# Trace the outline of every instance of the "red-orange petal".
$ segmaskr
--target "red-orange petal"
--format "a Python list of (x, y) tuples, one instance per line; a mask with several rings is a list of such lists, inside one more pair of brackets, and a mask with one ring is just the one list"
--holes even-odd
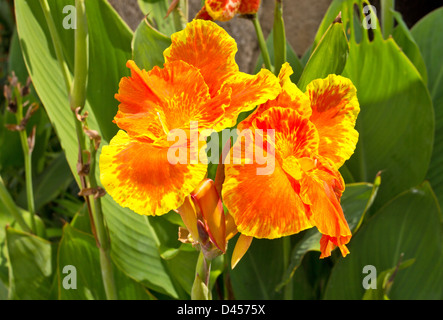
[(316, 126), (320, 136), (319, 155), (333, 161), (337, 169), (341, 167), (346, 160), (348, 160), (354, 151), (358, 140), (358, 132), (354, 129), (357, 117), (360, 109), (356, 94), (356, 88), (349, 79), (335, 75), (330, 75), (326, 78), (312, 81), (307, 87), (306, 95), (308, 96), (311, 102), (312, 112), (311, 120)]
[(344, 256), (349, 252), (345, 246), (350, 240), (352, 235), (340, 204), (340, 197), (344, 189), (344, 182), (339, 172), (330, 164), (325, 163), (323, 159), (317, 162), (316, 168), (304, 174), (300, 182), (300, 194), (304, 202), (310, 206), (310, 220), (323, 235), (321, 246), (322, 257), (327, 257), (335, 246), (338, 246)]
[(258, 116), (270, 108), (277, 107), (289, 108), (293, 109), (303, 116), (309, 118), (312, 113), (310, 102), (307, 96), (291, 81), (290, 77), (293, 73), (293, 70), (289, 63), (285, 63), (281, 69), (278, 79), (281, 89), (280, 93), (273, 99), (271, 99), (265, 103), (260, 105), (249, 117), (239, 124), (238, 128), (240, 129), (251, 125), (252, 121)]
[(213, 22), (199, 19), (197, 19), (187, 24), (186, 28), (180, 32), (174, 33), (171, 37), (171, 46), (164, 51), (165, 60), (168, 62), (181, 60), (193, 66), (199, 70), (209, 88), (211, 96), (218, 94), (223, 83), (231, 76), (239, 71), (238, 66), (235, 61), (235, 55), (237, 51), (237, 45), (234, 39), (222, 28)]
[(131, 77), (122, 79), (119, 92), (116, 97), (120, 102), (119, 111), (114, 120), (120, 128), (126, 130), (130, 135), (147, 137), (154, 141), (158, 139), (164, 139), (169, 131), (180, 128), (189, 129), (190, 123), (197, 121), (199, 129), (212, 128), (224, 114), (224, 107), (230, 104), (230, 92), (226, 91), (212, 98), (209, 94), (209, 90), (198, 69), (182, 61), (176, 61), (165, 64), (163, 69), (156, 67), (148, 72), (139, 69), (132, 60), (127, 63), (133, 73)]
[(233, 18), (237, 12), (240, 7), (242, 0), (205, 0), (205, 6), (208, 13), (214, 20), (223, 21), (227, 21)]
[[(231, 151), (229, 162), (225, 158), (225, 182), (222, 190), (223, 200), (228, 210), (233, 217), (238, 229), (242, 234), (259, 238), (276, 238), (297, 233), (313, 226), (307, 216), (307, 208), (298, 194), (301, 185), (285, 170), (282, 160), (292, 154), (304, 154), (311, 150), (315, 150), (318, 143), (315, 127), (293, 110), (284, 108), (271, 108), (254, 121), (255, 126), (251, 132), (252, 137), (237, 141)], [(275, 129), (275, 156), (271, 147), (262, 145), (256, 141), (257, 136), (257, 129), (262, 129), (265, 136), (268, 129)], [(269, 162), (262, 164), (257, 163), (257, 157), (261, 153)], [(248, 153), (248, 143), (254, 146), (254, 158)], [(272, 139), (262, 139), (272, 145)], [(259, 168), (266, 174), (259, 174)], [(264, 167), (272, 167), (265, 171)], [(239, 156), (234, 155), (237, 150)]]
[(171, 164), (168, 159), (168, 152), (174, 152), (174, 149), (167, 146), (161, 147), (132, 138), (123, 131), (119, 131), (108, 146), (103, 146), (100, 158), (100, 179), (106, 190), (117, 203), (124, 207), (128, 207), (137, 213), (143, 215), (162, 215), (181, 206), (186, 196), (190, 194), (205, 176), (208, 166), (200, 163), (196, 164), (179, 164)]
[(250, 14), (254, 14), (258, 12), (260, 5), (261, 0), (242, 0), (241, 3), (241, 4), (238, 10), (238, 13), (244, 15)]

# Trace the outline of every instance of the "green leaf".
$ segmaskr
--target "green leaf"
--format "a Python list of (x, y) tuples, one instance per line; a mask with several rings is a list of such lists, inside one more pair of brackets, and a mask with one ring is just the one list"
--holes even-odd
[(6, 235), (7, 253), (9, 262), (10, 292), (9, 299), (34, 300), (40, 300), (53, 299), (55, 296), (55, 265), (53, 257), (53, 247), (51, 243), (45, 240), (30, 234), (11, 228), (6, 228)]
[(378, 275), (376, 284), (376, 288), (372, 289), (371, 288), (367, 289), (363, 297), (363, 300), (389, 300), (388, 295), (396, 276), (397, 272), (408, 267), (414, 263), (416, 259), (410, 259), (404, 262), (399, 261), (399, 263), (397, 266), (382, 272)]
[[(99, 253), (94, 238), (90, 235), (77, 230), (66, 223), (63, 229), (63, 236), (59, 246), (57, 263), (58, 267), (59, 299), (64, 300), (89, 300), (94, 299), (101, 300), (105, 300), (106, 296), (103, 285), (100, 266)], [(149, 295), (141, 285), (128, 277), (114, 266), (115, 283), (117, 288), (118, 296), (119, 300), (141, 300), (150, 299)], [(75, 288), (70, 286), (75, 284)]]
[(393, 15), (398, 24), (396, 28), (394, 29), (393, 34), (394, 39), (401, 49), (407, 56), (417, 69), (422, 77), (425, 84), (427, 84), (427, 72), (425, 63), (421, 54), (419, 48), (410, 31), (399, 12), (394, 12)]
[(427, 176), (439, 200), (440, 206), (443, 208), (443, 111), (443, 65), (441, 55), (443, 48), (443, 34), (439, 31), (443, 30), (443, 7), (432, 12), (426, 16), (415, 25), (411, 31), (413, 36), (419, 47), (427, 68), (428, 80), (428, 86), (433, 103), (435, 116), (435, 135), (434, 148)]
[[(235, 268), (230, 271), (230, 277), (235, 298), (241, 300), (259, 300), (282, 299), (283, 296), (281, 291), (274, 290), (281, 280), (281, 276), (284, 271), (283, 259), (283, 239), (274, 239), (276, 240), (258, 239), (254, 239), (250, 247), (244, 256)], [(228, 252), (230, 258), (235, 245), (236, 237), (229, 242)]]
[[(40, 209), (46, 204), (53, 200), (71, 184), (73, 180), (72, 174), (66, 161), (65, 155), (61, 152), (36, 179), (33, 182), (35, 206), (37, 211)], [(17, 202), (21, 207), (26, 207), (26, 190), (24, 188), (17, 198)]]
[(298, 83), (300, 90), (305, 91), (307, 85), (313, 80), (320, 78), (324, 78), (330, 74), (341, 74), (345, 66), (349, 51), (349, 46), (343, 26), (342, 22), (336, 22), (331, 25), (322, 38), (310, 57)]
[(163, 51), (171, 45), (171, 39), (168, 37), (162, 34), (153, 28), (145, 18), (140, 24), (135, 32), (132, 47), (133, 45), (133, 58), (139, 68), (147, 70), (151, 70), (155, 66), (163, 66), (164, 60)]
[[(72, 112), (69, 107), (68, 97), (61, 72), (55, 55), (46, 22), (38, 1), (18, 0), (15, 3), (19, 37), (28, 71), (32, 78), (37, 92), (57, 133), (71, 170), (76, 175), (76, 165), (78, 157), (78, 148)], [(177, 293), (164, 265), (158, 251), (159, 242), (155, 233), (146, 217), (139, 216), (128, 209), (121, 208), (108, 194), (102, 200), (103, 211), (111, 239), (112, 246), (111, 256), (116, 265), (125, 273), (132, 278), (157, 291), (177, 298)], [(124, 47), (119, 46), (122, 42), (116, 40), (116, 47), (112, 43), (114, 35), (104, 34), (109, 41), (100, 41), (96, 43), (94, 54), (108, 62), (99, 63), (100, 67), (90, 64), (89, 72), (105, 75), (114, 67), (118, 69), (126, 65), (125, 54), (114, 54), (110, 52), (130, 52), (130, 43)], [(122, 20), (116, 18), (115, 14), (104, 0), (98, 0), (91, 2), (87, 1), (87, 16), (98, 21), (106, 21), (108, 14), (111, 18), (108, 22), (116, 24), (108, 30), (114, 30), (117, 38), (127, 28)], [(62, 29), (62, 6), (70, 2), (63, 0), (53, 0), (49, 2), (60, 33), (71, 33), (71, 35), (61, 37), (65, 51), (65, 56), (72, 71), (72, 42), (73, 31)], [(98, 125), (92, 106), (90, 94), (95, 94), (99, 96), (110, 97), (114, 95), (120, 79), (115, 78), (114, 86), (110, 87), (104, 86), (97, 92), (88, 91), (87, 101), (85, 110), (89, 112), (88, 124), (91, 129), (98, 130), (101, 135), (103, 130)], [(91, 22), (89, 26), (91, 35), (97, 34), (90, 28), (95, 28), (96, 24)], [(107, 139), (102, 139), (102, 145), (107, 144)], [(112, 73), (111, 79), (117, 75)], [(90, 45), (95, 46), (92, 41)]]
[(375, 213), (353, 238), (349, 245), (350, 255), (343, 259), (340, 259), (333, 269), (328, 282), (325, 293), (325, 299), (361, 299), (365, 292), (362, 283), (365, 276), (362, 269), (368, 265), (373, 265), (378, 273), (396, 266), (400, 257), (404, 253), (404, 260), (415, 259), (414, 264), (396, 275), (389, 295), (391, 299), (417, 300), (438, 299), (442, 298), (443, 277), (442, 224), (443, 219), (434, 194), (429, 184), (425, 183), (401, 194)]

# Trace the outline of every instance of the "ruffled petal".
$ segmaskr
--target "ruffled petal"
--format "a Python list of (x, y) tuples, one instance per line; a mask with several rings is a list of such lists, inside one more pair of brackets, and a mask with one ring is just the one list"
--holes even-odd
[[(255, 126), (250, 128), (249, 134), (243, 134), (244, 139), (238, 139), (231, 150), (230, 158), (225, 160), (225, 180), (222, 191), (223, 199), (225, 205), (235, 221), (238, 231), (245, 235), (260, 238), (276, 238), (297, 233), (312, 226), (307, 216), (308, 207), (304, 204), (298, 193), (300, 186), (296, 180), (291, 176), (291, 172), (286, 172), (283, 162), (290, 154), (303, 154), (309, 150), (314, 150), (318, 144), (315, 127), (293, 110), (284, 108), (272, 108), (259, 117), (254, 122)], [(268, 129), (275, 129), (275, 139), (261, 137), (268, 136)], [(252, 155), (250, 144), (254, 146)]]
[(296, 111), (301, 115), (308, 118), (311, 116), (312, 112), (309, 99), (291, 80), (290, 77), (293, 73), (293, 70), (289, 63), (285, 63), (281, 69), (278, 79), (281, 89), (279, 94), (274, 99), (270, 99), (266, 102), (262, 104), (246, 119), (237, 127), (241, 128), (250, 126), (255, 118), (267, 110), (274, 107), (290, 108)]
[(226, 107), (224, 116), (214, 129), (217, 131), (235, 126), (237, 123), (237, 119), (240, 113), (252, 110), (258, 105), (262, 104), (277, 97), (281, 90), (278, 80), (269, 70), (263, 69), (256, 75), (250, 75), (245, 73), (239, 72), (225, 81), (221, 90), (222, 93), (227, 90), (231, 90), (231, 100), (230, 105)]
[(211, 17), (215, 20), (222, 21), (227, 21), (232, 19), (235, 15), (240, 7), (242, 0), (206, 0), (205, 5), (206, 9)]
[(125, 131), (119, 131), (108, 146), (103, 146), (100, 158), (100, 178), (103, 185), (112, 198), (123, 207), (127, 207), (142, 215), (161, 215), (179, 207), (183, 204), (184, 200), (205, 177), (207, 169), (207, 165), (199, 163), (192, 165), (190, 160), (185, 164), (171, 164), (168, 158), (168, 152), (174, 152), (174, 146), (160, 147), (132, 138)]
[(306, 95), (310, 98), (312, 110), (311, 120), (316, 126), (320, 136), (319, 154), (335, 163), (336, 168), (341, 167), (345, 161), (349, 159), (354, 152), (358, 139), (358, 132), (354, 129), (357, 117), (360, 109), (356, 94), (356, 88), (349, 79), (335, 75), (331, 75), (326, 78), (312, 81), (307, 87)]
[(224, 107), (230, 104), (230, 92), (226, 90), (213, 98), (209, 95), (209, 90), (203, 78), (198, 69), (182, 61), (176, 61), (165, 64), (163, 69), (156, 67), (148, 72), (139, 69), (132, 60), (127, 65), (131, 68), (132, 76), (121, 80), (119, 93), (115, 96), (120, 102), (119, 111), (114, 120), (120, 128), (126, 130), (130, 135), (147, 137), (153, 141), (164, 138), (170, 130), (189, 127), (191, 122), (198, 122), (199, 129), (212, 128), (224, 114)]
[(304, 174), (300, 182), (300, 195), (304, 203), (310, 205), (310, 220), (323, 235), (321, 243), (321, 258), (328, 257), (335, 246), (338, 246), (345, 257), (349, 252), (345, 245), (350, 241), (352, 235), (343, 213), (340, 203), (340, 198), (344, 188), (344, 182), (339, 172), (334, 167), (320, 160), (316, 162), (316, 168), (309, 171)]
[(237, 46), (235, 40), (222, 28), (213, 22), (204, 20), (197, 19), (187, 24), (185, 29), (172, 35), (171, 37), (172, 43), (170, 47), (165, 50), (164, 54), (166, 62), (181, 60), (199, 69), (209, 89), (211, 96), (217, 95), (224, 81), (239, 71), (238, 66), (235, 61), (235, 55), (237, 51)]
[(257, 164), (245, 164), (241, 165), (231, 164), (226, 164), (225, 169), (226, 179), (222, 191), (223, 200), (226, 207), (234, 219), (238, 231), (247, 236), (272, 239), (297, 233), (313, 226), (305, 214), (306, 208), (299, 196), (294, 190), (294, 183), (283, 170), (277, 162), (273, 173), (269, 175), (258, 175), (257, 170), (260, 166)]

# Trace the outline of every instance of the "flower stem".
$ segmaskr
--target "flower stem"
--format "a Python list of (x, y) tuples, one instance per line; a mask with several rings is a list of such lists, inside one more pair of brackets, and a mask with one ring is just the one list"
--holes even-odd
[(191, 300), (211, 300), (211, 293), (209, 289), (209, 282), (211, 265), (211, 261), (206, 259), (202, 251), (201, 250), (196, 265), (195, 280), (192, 288), (191, 295)]
[[(34, 234), (37, 232), (35, 216), (35, 206), (33, 186), (32, 177), (32, 149), (29, 144), (27, 135), (25, 127), (23, 130), (18, 130), (19, 134), (24, 157), (25, 177), (26, 190), (27, 200), (27, 205), (31, 218), (31, 229)], [(17, 99), (17, 110), (16, 114), (17, 124), (21, 123), (23, 119), (23, 105), (21, 97), (18, 91), (16, 95)]]
[(287, 57), (286, 56), (286, 38), (284, 22), (283, 18), (283, 14), (282, 1), (280, 0), (276, 0), (275, 2), (274, 21), (274, 25), (273, 29), (274, 35), (273, 34), (274, 46), (274, 66), (275, 70), (274, 71), (277, 77), (279, 73), (282, 66), (286, 61)]
[[(85, 105), (88, 73), (88, 30), (85, 4), (85, 0), (76, 0), (76, 15), (77, 27), (75, 31), (75, 52), (74, 79), (70, 97), (70, 105), (74, 115), (79, 146), (79, 167), (84, 168), (85, 163), (86, 139), (81, 122), (76, 117), (76, 112), (80, 114)], [(102, 277), (106, 294), (107, 300), (115, 300), (118, 298), (114, 279), (112, 263), (110, 256), (110, 246), (107, 231), (104, 221), (100, 197), (95, 197), (92, 202), (89, 195), (85, 197), (91, 221), (91, 226), (99, 249)], [(89, 152), (90, 167), (86, 175), (81, 174), (81, 186), (84, 191), (88, 188), (95, 189), (98, 187), (95, 175), (96, 153), (94, 142), (91, 142), (91, 146)]]
[(259, 45), (263, 59), (265, 67), (269, 70), (272, 71), (272, 66), (270, 57), (269, 52), (267, 48), (266, 41), (264, 37), (262, 29), (258, 18), (256, 14), (252, 19), (253, 24), (255, 29)]

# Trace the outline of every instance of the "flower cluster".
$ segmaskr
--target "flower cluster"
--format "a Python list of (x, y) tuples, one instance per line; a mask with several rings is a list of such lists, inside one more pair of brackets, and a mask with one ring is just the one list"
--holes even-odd
[[(359, 109), (355, 88), (349, 79), (334, 75), (311, 82), (303, 93), (290, 80), (292, 70), (288, 63), (284, 65), (278, 77), (263, 68), (256, 76), (240, 72), (235, 60), (236, 44), (223, 28), (210, 21), (195, 19), (184, 30), (172, 35), (172, 45), (164, 52), (165, 62), (163, 68), (156, 67), (149, 71), (140, 70), (132, 60), (127, 65), (131, 70), (131, 76), (122, 79), (116, 99), (121, 103), (114, 121), (121, 129), (108, 146), (103, 147), (100, 159), (101, 180), (108, 193), (121, 205), (143, 215), (161, 215), (174, 210), (181, 215), (187, 230), (182, 230), (180, 240), (198, 245), (209, 259), (225, 251), (227, 243), (238, 231), (241, 235), (234, 250), (233, 265), (238, 261), (247, 249), (253, 237), (271, 239), (291, 235), (315, 226), (323, 235), (321, 242), (321, 257), (327, 257), (337, 245), (345, 256), (351, 234), (340, 205), (340, 198), (344, 189), (344, 182), (338, 170), (354, 151), (359, 136), (354, 128)], [(275, 166), (265, 174), (257, 175), (257, 169), (265, 167), (263, 162), (246, 154), (247, 145), (245, 139), (238, 138), (219, 170), (224, 178), (215, 182), (207, 179), (207, 163), (205, 157), (206, 139), (197, 139), (198, 161), (192, 161), (192, 152), (187, 152), (186, 161), (175, 163), (168, 162), (168, 154), (191, 149), (193, 131), (199, 134), (208, 128), (217, 132), (236, 126), (239, 114), (254, 111), (236, 127), (251, 132), (253, 149), (275, 159)], [(251, 6), (257, 9), (260, 1), (224, 1), (237, 13)], [(170, 139), (171, 132), (178, 129), (183, 130), (189, 138), (179, 144)], [(219, 8), (213, 5), (216, 1), (206, 1), (205, 7), (214, 19), (220, 19)], [(198, 123), (198, 128), (193, 128), (193, 123)], [(264, 133), (273, 131), (271, 137)]]

